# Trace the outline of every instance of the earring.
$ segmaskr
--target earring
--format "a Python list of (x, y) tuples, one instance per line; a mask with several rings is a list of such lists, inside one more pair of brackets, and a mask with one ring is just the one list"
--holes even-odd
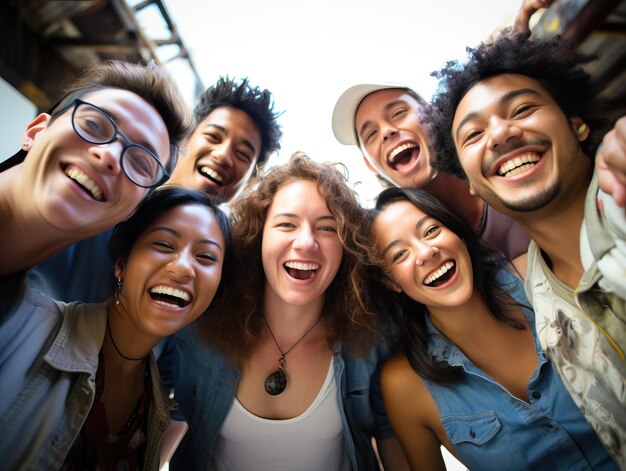
[(121, 278), (117, 278), (117, 283), (114, 295), (115, 303), (117, 305), (121, 304), (120, 303), (121, 289), (122, 291), (123, 282)]
[(577, 130), (577, 134), (580, 135), (585, 132), (585, 131), (587, 128), (586, 124), (584, 123), (580, 125)]
[(27, 138), (23, 141), (22, 146), (25, 150), (26, 149), (31, 146), (32, 140), (29, 138)]

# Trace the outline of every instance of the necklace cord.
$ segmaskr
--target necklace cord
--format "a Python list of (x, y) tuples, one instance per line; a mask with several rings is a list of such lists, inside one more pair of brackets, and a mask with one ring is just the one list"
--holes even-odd
[(321, 315), (316, 321), (304, 334), (294, 345), (285, 352), (282, 351), (271, 329), (267, 320), (264, 320), (265, 324), (267, 327), (276, 345), (279, 352), (280, 352), (283, 363), (285, 358), (287, 354), (295, 348), (313, 329), (321, 320)]
[(109, 337), (115, 349), (119, 356), (127, 360), (132, 361), (141, 361), (145, 360), (146, 357), (136, 358), (129, 357), (123, 354), (118, 347), (113, 337), (111, 328), (108, 319), (109, 315), (108, 304), (107, 306), (107, 331), (109, 335)]

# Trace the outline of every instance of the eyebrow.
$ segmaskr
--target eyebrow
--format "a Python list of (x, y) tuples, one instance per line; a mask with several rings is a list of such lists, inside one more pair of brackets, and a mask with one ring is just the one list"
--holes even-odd
[[(224, 127), (218, 124), (210, 123), (208, 123), (205, 127), (205, 129), (212, 128), (216, 128), (221, 131), (221, 132), (227, 136), (229, 135), (229, 130)], [(257, 151), (253, 144), (247, 139), (242, 139), (242, 143), (247, 147), (256, 155)]]
[[(523, 88), (521, 89), (512, 90), (502, 95), (499, 101), (499, 105), (501, 106), (506, 104), (515, 98), (521, 95), (527, 94), (531, 94), (537, 96), (542, 96), (536, 90), (529, 88)], [(480, 113), (476, 112), (472, 112), (467, 115), (462, 119), (457, 127), (455, 135), (455, 138), (458, 142), (459, 138), (459, 134), (462, 127), (464, 125), (469, 121), (478, 117)]]
[[(431, 218), (431, 216), (426, 215), (418, 220), (414, 227), (416, 232), (420, 232), (419, 231), (421, 227), (427, 220)], [(401, 242), (398, 238), (397, 240), (395, 240), (390, 243), (384, 248), (382, 253), (383, 257), (386, 256), (387, 252), (395, 246)]]
[[(171, 228), (163, 226), (154, 228), (149, 232), (152, 233), (159, 231), (164, 231), (170, 233), (179, 239), (181, 236), (179, 232)], [(196, 242), (206, 244), (212, 245), (216, 247), (221, 251), (223, 251), (221, 245), (217, 242), (210, 239), (202, 239)]]
[[(272, 219), (275, 219), (281, 217), (295, 218), (299, 218), (299, 216), (293, 213), (278, 213), (274, 215), (273, 214)], [(331, 215), (325, 215), (319, 217), (315, 219), (315, 221), (326, 220), (331, 220), (336, 222), (336, 217), (335, 217)]]
[[(386, 104), (383, 108), (383, 112), (387, 112), (392, 108), (398, 105), (399, 104), (405, 104), (409, 103), (406, 100), (402, 99), (398, 99)], [(367, 120), (361, 127), (359, 131), (359, 137), (366, 131), (367, 127), (371, 126), (371, 120)]]

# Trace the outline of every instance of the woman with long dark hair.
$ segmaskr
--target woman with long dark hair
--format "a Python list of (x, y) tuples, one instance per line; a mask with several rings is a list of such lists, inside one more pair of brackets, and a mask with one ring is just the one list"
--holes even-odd
[(391, 423), (414, 469), (445, 469), (440, 450), (441, 444), (470, 469), (546, 469), (618, 469), (570, 397), (539, 345), (532, 311), (527, 306), (521, 281), (478, 243), (474, 233), (464, 220), (427, 192), (413, 189), (393, 188), (380, 193), (372, 219), (372, 234), (376, 242), (374, 252), (380, 266), (383, 281), (394, 295), (381, 297), (393, 314), (398, 334), (397, 353), (383, 368), (381, 379), (384, 403)]
[(174, 187), (154, 191), (129, 220), (117, 226), (111, 240), (110, 253), (115, 265), (116, 293), (104, 303), (95, 304), (57, 302), (33, 289), (15, 293), (1, 293), (14, 299), (9, 308), (0, 312), (0, 431), (0, 458), (4, 469), (36, 469), (57, 470), (102, 469), (159, 470), (163, 437), (169, 423), (168, 411), (174, 405), (163, 394), (152, 350), (161, 340), (194, 321), (205, 312), (220, 289), (224, 262), (231, 248), (228, 220), (206, 194)]

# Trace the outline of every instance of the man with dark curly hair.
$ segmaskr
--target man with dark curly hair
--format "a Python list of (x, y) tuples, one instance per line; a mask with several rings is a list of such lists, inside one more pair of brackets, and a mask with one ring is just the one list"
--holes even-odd
[[(218, 81), (204, 92), (194, 110), (195, 128), (187, 140), (181, 156), (166, 185), (175, 185), (204, 191), (223, 203), (232, 199), (255, 171), (255, 167), (280, 148), (281, 129), (277, 121), (280, 114), (274, 110), (272, 95), (269, 90), (251, 86), (248, 79), (237, 80), (222, 76)], [(39, 289), (55, 299), (66, 301), (102, 302), (111, 294), (113, 289), (112, 264), (108, 257), (107, 248), (110, 235), (109, 231), (75, 245), (36, 267), (30, 274), (31, 281)]]
[(251, 86), (247, 78), (239, 81), (222, 76), (215, 84), (206, 90), (194, 110), (197, 125), (187, 143), (187, 151), (173, 172), (170, 184), (191, 187), (214, 195), (221, 201), (225, 202), (231, 200), (254, 173), (257, 165), (263, 162), (274, 152), (280, 149), (280, 140), (282, 133), (277, 123), (278, 113), (274, 111), (272, 97), (270, 91)]
[[(433, 145), (448, 158), (438, 160), (439, 169), (466, 179), (473, 190), (495, 208), (515, 218), (528, 232), (533, 240), (529, 248), (526, 290), (536, 312), (537, 328), (542, 347), (557, 369), (574, 400), (621, 468), (626, 468), (626, 363), (624, 355), (626, 348), (626, 221), (623, 196), (626, 185), (626, 118), (622, 118), (606, 137), (594, 163), (595, 132), (602, 123), (594, 118), (597, 99), (590, 76), (581, 67), (593, 58), (577, 52), (559, 36), (544, 40), (530, 40), (527, 35), (506, 32), (470, 51), (467, 64), (450, 63), (439, 73), (441, 94), (434, 100), (433, 127)], [(529, 391), (530, 401), (540, 401), (541, 397)], [(603, 187), (598, 190), (598, 175)]]

